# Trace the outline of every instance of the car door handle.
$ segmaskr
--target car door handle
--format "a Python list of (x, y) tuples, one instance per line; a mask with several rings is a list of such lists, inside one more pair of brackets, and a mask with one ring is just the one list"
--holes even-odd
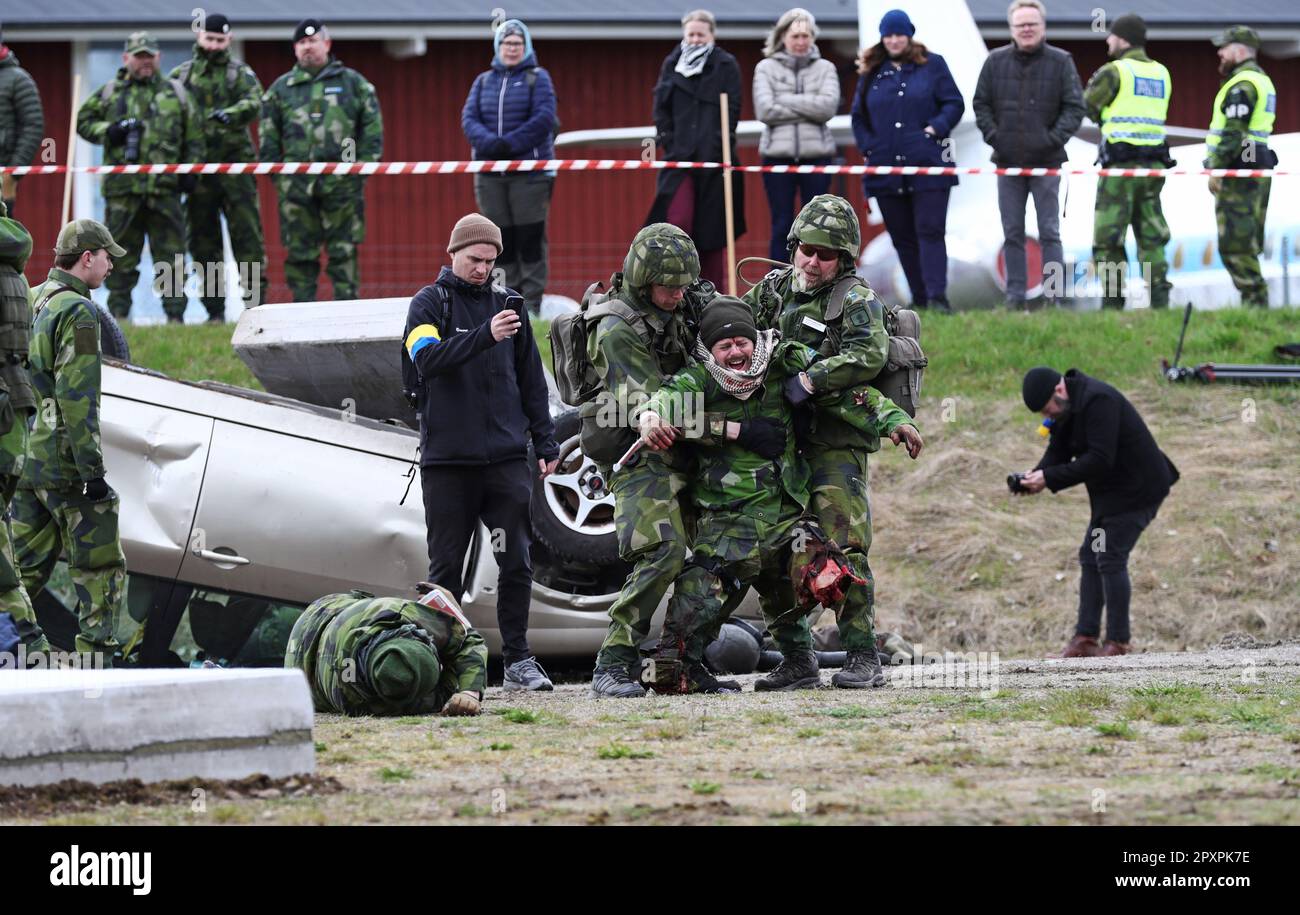
[(196, 556), (207, 561), (235, 565), (247, 565), (251, 563), (250, 559), (233, 554), (223, 553), (217, 551), (202, 549), (198, 549), (193, 551)]

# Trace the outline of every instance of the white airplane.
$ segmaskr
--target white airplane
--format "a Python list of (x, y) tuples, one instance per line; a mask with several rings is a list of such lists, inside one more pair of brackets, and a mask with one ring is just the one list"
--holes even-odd
[[(1162, 196), (1163, 210), (1174, 235), (1167, 249), (1172, 306), (1191, 302), (1199, 309), (1239, 304), (1240, 298), (1218, 256), (1214, 204), (1203, 176), (1168, 176)], [(950, 301), (957, 308), (991, 307), (1002, 301), (1005, 285), (994, 174), (962, 176), (950, 199), (947, 223)], [(971, 101), (987, 49), (965, 0), (931, 0), (909, 12), (920, 36), (929, 47), (941, 50), (967, 103), (963, 117), (951, 134), (956, 165), (992, 168), (991, 149), (984, 143), (976, 125)], [(1099, 291), (1091, 270), (1095, 177), (1076, 174), (1062, 178), (1060, 224), (1064, 257), (1064, 296), (1080, 309), (1100, 308)], [(1273, 181), (1261, 267), (1270, 285), (1270, 300), (1277, 305), (1291, 302), (1291, 263), (1300, 257), (1300, 177), (1282, 177)], [(889, 301), (907, 302), (912, 299), (888, 233), (873, 238), (862, 251), (859, 272)], [(556, 137), (557, 150), (573, 151), (580, 147), (635, 146), (656, 134), (653, 125), (567, 132)], [(1205, 130), (1172, 126), (1168, 130), (1172, 154), (1180, 167), (1199, 168), (1205, 156)], [(1100, 133), (1097, 125), (1088, 122), (1067, 145), (1067, 168), (1089, 168), (1095, 164)], [(875, 44), (879, 19), (897, 0), (859, 0), (860, 41)], [(1148, 299), (1130, 230), (1128, 307), (1147, 307)], [(1300, 155), (1300, 132), (1272, 136), (1269, 143), (1283, 163), (1294, 163)], [(1041, 261), (1032, 200), (1026, 216), (1027, 254), (1034, 283), (1033, 266)], [(840, 114), (828, 122), (834, 136), (843, 147), (855, 144), (849, 114)], [(764, 125), (751, 119), (737, 124), (738, 145), (756, 147)], [(873, 199), (866, 221), (876, 226), (883, 222)], [(1027, 291), (1032, 298), (1043, 290), (1040, 285)]]

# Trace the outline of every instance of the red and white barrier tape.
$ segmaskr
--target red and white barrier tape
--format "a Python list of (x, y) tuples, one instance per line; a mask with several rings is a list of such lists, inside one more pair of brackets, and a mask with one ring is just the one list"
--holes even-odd
[[(1071, 175), (1137, 177), (1199, 176), (1256, 178), (1294, 175), (1294, 171), (1271, 169), (1137, 168), (1040, 168), (884, 166), (852, 165), (726, 165), (716, 162), (694, 162), (593, 159), (544, 160), (377, 162), (202, 163), (75, 166), (70, 170), (80, 174), (189, 174), (318, 175), (404, 175), (554, 171), (590, 171), (730, 168), (738, 172), (815, 174), (935, 176), (994, 175), (1033, 177)], [(0, 167), (0, 172), (17, 176), (65, 174), (69, 167), (60, 165)]]

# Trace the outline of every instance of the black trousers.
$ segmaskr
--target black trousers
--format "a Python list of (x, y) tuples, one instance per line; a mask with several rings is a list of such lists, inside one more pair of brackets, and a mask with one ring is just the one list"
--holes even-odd
[(1106, 640), (1126, 643), (1130, 641), (1130, 610), (1131, 584), (1127, 568), (1128, 557), (1142, 533), (1155, 517), (1159, 508), (1159, 503), (1130, 511), (1092, 518), (1078, 555), (1081, 567), (1080, 596), (1076, 634), (1095, 638), (1099, 636), (1103, 606), (1106, 611)]
[(525, 458), (477, 466), (449, 465), (420, 467), (426, 522), (429, 560), (429, 581), (446, 589), (460, 599), (464, 592), (463, 573), (467, 551), (480, 520), (488, 529), (489, 542), (500, 570), (497, 597), (497, 618), (503, 645), (503, 658), (506, 666), (531, 656), (527, 635), (532, 582), (530, 502), (534, 472)]

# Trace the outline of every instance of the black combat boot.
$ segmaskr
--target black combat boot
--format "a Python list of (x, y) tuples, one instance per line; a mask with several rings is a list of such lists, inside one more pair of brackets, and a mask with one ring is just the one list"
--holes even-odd
[(800, 689), (814, 689), (820, 686), (819, 666), (812, 650), (803, 650), (786, 654), (778, 667), (767, 676), (755, 681), (755, 691), (788, 691)]
[(692, 694), (700, 693), (707, 694), (730, 693), (738, 693), (742, 691), (738, 681), (717, 679), (701, 662), (689, 663), (686, 671), (687, 683), (687, 693)]
[(848, 652), (843, 668), (832, 676), (831, 682), (834, 687), (859, 689), (885, 686), (886, 680), (876, 650), (857, 650)]

